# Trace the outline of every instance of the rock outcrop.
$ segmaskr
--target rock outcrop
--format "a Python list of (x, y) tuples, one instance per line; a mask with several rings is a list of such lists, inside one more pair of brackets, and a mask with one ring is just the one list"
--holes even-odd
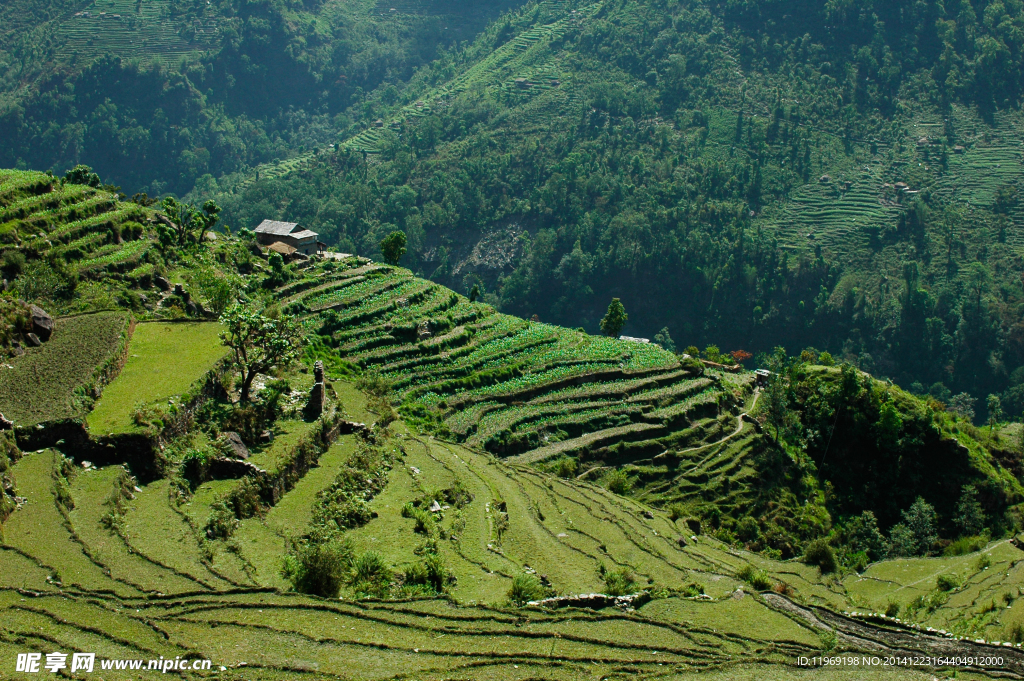
[(48, 341), (53, 333), (55, 326), (53, 318), (41, 308), (35, 305), (30, 305), (31, 327), (31, 333), (34, 333), (43, 342)]

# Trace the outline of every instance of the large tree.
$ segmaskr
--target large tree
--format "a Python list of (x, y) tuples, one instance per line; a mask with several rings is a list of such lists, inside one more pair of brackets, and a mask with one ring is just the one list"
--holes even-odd
[(267, 372), (275, 366), (284, 366), (293, 361), (300, 351), (301, 331), (290, 317), (271, 318), (252, 305), (236, 304), (225, 312), (219, 320), (227, 329), (220, 335), (222, 343), (234, 351), (234, 362), (242, 375), (241, 401), (245, 402), (249, 400), (252, 382), (258, 374)]
[(213, 229), (219, 219), (220, 208), (214, 201), (209, 200), (204, 203), (201, 210), (192, 204), (178, 202), (173, 197), (169, 197), (164, 200), (162, 205), (164, 212), (172, 223), (178, 246), (184, 246), (190, 243), (201, 243), (207, 231)]
[(387, 262), (392, 265), (397, 265), (406, 252), (407, 240), (405, 233), (395, 230), (380, 242), (380, 249), (382, 254)]
[(628, 316), (625, 310), (624, 306), (619, 298), (613, 298), (609, 305), (605, 316), (601, 321), (600, 325), (602, 332), (611, 337), (618, 337), (622, 330), (628, 320)]

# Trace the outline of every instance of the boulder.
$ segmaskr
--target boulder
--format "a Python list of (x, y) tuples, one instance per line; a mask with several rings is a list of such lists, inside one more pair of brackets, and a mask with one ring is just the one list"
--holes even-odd
[(43, 342), (48, 341), (51, 336), (54, 329), (54, 321), (52, 317), (42, 309), (35, 305), (30, 305), (31, 324), (32, 326), (31, 331), (39, 337)]
[(186, 306), (187, 311), (190, 316), (198, 316), (200, 312), (198, 307), (195, 302), (190, 300), (191, 301), (187, 301)]
[(165, 277), (157, 275), (153, 279), (154, 284), (161, 290), (165, 292), (171, 290), (171, 285), (169, 281)]
[(26, 336), (27, 344), (31, 347), (40, 347), (42, 344), (42, 342), (38, 336), (34, 333), (27, 333)]
[(438, 501), (434, 500), (431, 505), (429, 509), (430, 513), (439, 513), (442, 509)]
[(234, 457), (242, 460), (249, 458), (249, 451), (237, 432), (224, 432), (224, 438), (230, 453)]
[(8, 419), (0, 412), (0, 431), (13, 429), (14, 423)]

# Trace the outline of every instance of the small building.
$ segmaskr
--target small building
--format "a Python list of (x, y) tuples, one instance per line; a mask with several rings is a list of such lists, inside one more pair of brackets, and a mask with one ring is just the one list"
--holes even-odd
[(264, 220), (255, 230), (258, 243), (265, 246), (270, 246), (279, 242), (292, 248), (297, 252), (307, 256), (317, 254), (326, 248), (326, 244), (319, 241), (318, 234), (309, 230), (302, 229), (297, 223), (293, 223)]
[(620, 336), (619, 340), (630, 342), (645, 344), (649, 344), (650, 340), (646, 338), (642, 338), (625, 336)]
[(763, 387), (767, 386), (769, 380), (773, 372), (765, 369), (755, 369), (756, 385), (759, 387)]

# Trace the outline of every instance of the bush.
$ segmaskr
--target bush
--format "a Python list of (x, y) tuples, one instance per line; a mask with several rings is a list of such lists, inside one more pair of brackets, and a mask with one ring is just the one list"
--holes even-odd
[(435, 594), (441, 594), (446, 592), (449, 586), (455, 582), (455, 578), (448, 568), (442, 556), (436, 553), (429, 553), (423, 563), (415, 564), (406, 569), (404, 575), (404, 584), (408, 586), (421, 586), (426, 587)]
[(1024, 624), (1017, 622), (1007, 628), (1006, 639), (1010, 642), (1017, 644), (1024, 643)]
[(956, 574), (944, 574), (937, 577), (936, 585), (939, 590), (944, 592), (954, 590), (960, 587), (963, 582), (962, 578)]
[(205, 528), (205, 533), (208, 539), (228, 539), (238, 527), (238, 521), (233, 510), (227, 504), (224, 500), (218, 499), (211, 504), (211, 513), (207, 521)]
[(613, 572), (606, 572), (604, 576), (606, 594), (610, 596), (621, 596), (633, 593), (636, 582), (633, 572), (628, 568), (622, 568)]
[(893, 618), (898, 617), (901, 607), (899, 603), (894, 599), (890, 599), (887, 603), (885, 610), (885, 615)]
[(823, 539), (819, 539), (810, 543), (805, 549), (804, 558), (804, 562), (811, 565), (816, 565), (820, 570), (822, 574), (826, 574), (834, 572), (838, 569), (836, 558), (832, 547)]
[(334, 540), (322, 543), (313, 542), (301, 547), (286, 559), (282, 573), (284, 577), (290, 581), (295, 591), (330, 598), (336, 598), (341, 587), (345, 582), (353, 563), (353, 550), (350, 542), (346, 541)]
[(522, 574), (513, 578), (512, 584), (507, 594), (508, 602), (513, 605), (521, 607), (532, 601), (541, 600), (547, 596), (547, 591), (541, 584), (537, 577), (531, 574)]
[(988, 538), (984, 536), (974, 536), (970, 537), (962, 537), (954, 541), (944, 549), (944, 555), (949, 556), (960, 556), (975, 552), (980, 550), (986, 546), (988, 542)]
[(610, 491), (619, 495), (626, 495), (631, 491), (635, 481), (622, 469), (609, 472), (604, 478), (604, 486)]
[(704, 585), (699, 583), (691, 583), (682, 589), (682, 595), (685, 597), (694, 597), (702, 595), (706, 593)]
[(578, 467), (578, 462), (572, 458), (563, 456), (556, 461), (553, 466), (553, 469), (556, 475), (561, 478), (568, 479), (575, 477)]
[(770, 577), (767, 573), (748, 564), (743, 567), (737, 574), (738, 578), (746, 582), (757, 591), (765, 591), (770, 589), (772, 585), (772, 581)]
[(360, 556), (356, 561), (354, 565), (354, 573), (353, 580), (355, 583), (362, 582), (377, 582), (387, 579), (390, 581), (390, 570), (385, 560), (379, 553), (372, 551), (367, 551)]

